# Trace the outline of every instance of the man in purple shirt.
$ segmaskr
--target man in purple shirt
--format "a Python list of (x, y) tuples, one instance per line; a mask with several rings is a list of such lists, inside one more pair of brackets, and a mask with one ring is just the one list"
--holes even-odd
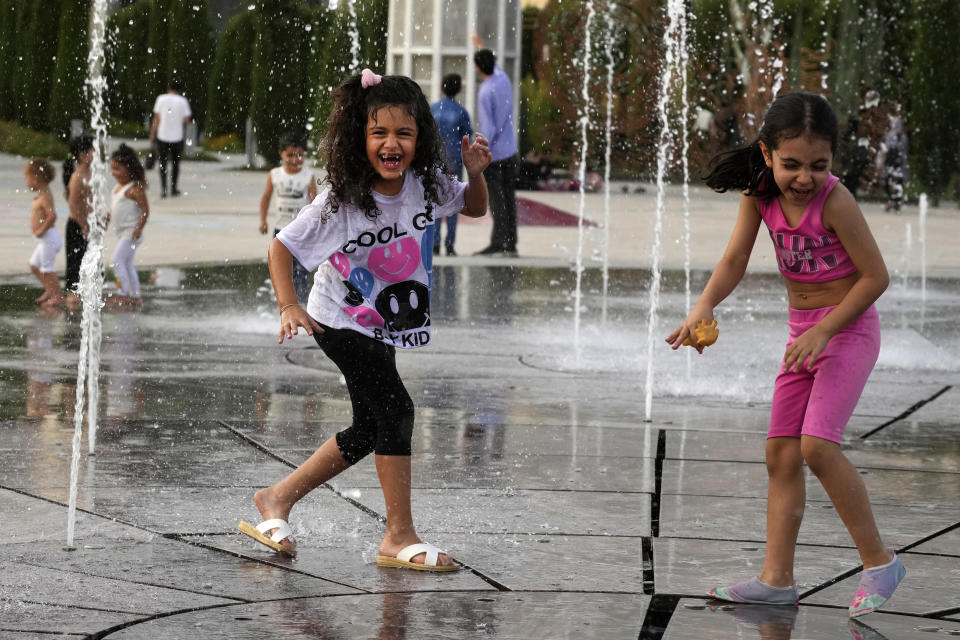
[(517, 228), (515, 186), (517, 170), (517, 144), (513, 121), (513, 91), (508, 77), (496, 62), (494, 53), (488, 49), (480, 49), (474, 55), (474, 61), (478, 71), (484, 79), (478, 93), (478, 118), (477, 129), (489, 142), (493, 162), (484, 170), (493, 222), (490, 245), (477, 254), (517, 257)]

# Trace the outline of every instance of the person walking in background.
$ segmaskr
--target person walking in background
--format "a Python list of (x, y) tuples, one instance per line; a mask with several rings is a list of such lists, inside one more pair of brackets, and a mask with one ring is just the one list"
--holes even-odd
[(67, 292), (67, 308), (76, 309), (83, 305), (78, 293), (80, 269), (87, 246), (87, 240), (89, 232), (88, 219), (92, 206), (92, 193), (90, 184), (91, 174), (90, 170), (94, 155), (93, 138), (89, 136), (81, 136), (72, 140), (70, 144), (71, 158), (64, 162), (64, 179), (67, 185), (67, 197), (69, 212), (65, 233), (66, 255), (65, 288)]
[(180, 82), (172, 81), (167, 92), (158, 96), (153, 107), (153, 118), (149, 140), (156, 145), (161, 185), (161, 197), (167, 197), (167, 164), (169, 158), (170, 166), (170, 195), (175, 196), (181, 195), (178, 188), (179, 166), (184, 144), (184, 130), (192, 115), (189, 103), (182, 93)]
[[(310, 170), (303, 170), (306, 143), (302, 135), (291, 132), (282, 135), (279, 141), (279, 154), (281, 161), (281, 166), (273, 168), (268, 175), (267, 183), (260, 202), (260, 234), (268, 233), (268, 213), (272, 221), (273, 235), (277, 235), (281, 229), (294, 220), (301, 209), (317, 197), (316, 179)], [(309, 271), (294, 258), (293, 263), (293, 280), (297, 298), (300, 303), (306, 303), (310, 288)]]
[(509, 78), (496, 62), (495, 54), (491, 50), (482, 48), (482, 41), (476, 33), (472, 41), (479, 49), (474, 55), (475, 65), (483, 80), (478, 93), (477, 131), (489, 140), (492, 161), (484, 173), (487, 182), (493, 225), (490, 244), (476, 254), (517, 257), (517, 223), (515, 189), (517, 174), (517, 142), (513, 119), (513, 91)]
[(122, 144), (110, 157), (111, 174), (118, 183), (112, 193), (110, 218), (114, 226), (118, 241), (111, 260), (111, 265), (120, 284), (120, 294), (114, 299), (118, 306), (139, 310), (141, 303), (139, 278), (134, 265), (135, 252), (143, 242), (143, 229), (149, 215), (149, 207), (145, 191), (146, 187), (145, 171), (136, 152), (129, 146)]
[(904, 185), (908, 174), (907, 161), (909, 149), (909, 139), (904, 129), (902, 117), (896, 116), (890, 116), (890, 126), (883, 140), (880, 157), (882, 162), (885, 185), (888, 201), (885, 206), (885, 210), (899, 212), (901, 209), (904, 196)]
[(55, 176), (55, 170), (45, 158), (32, 158), (24, 167), (24, 175), (26, 186), (36, 193), (31, 209), (30, 222), (31, 231), (36, 240), (36, 247), (29, 260), (30, 269), (44, 287), (44, 292), (36, 299), (36, 303), (45, 306), (52, 306), (62, 302), (62, 291), (55, 270), (55, 258), (63, 244), (62, 239), (55, 227), (56, 215), (50, 184)]
[[(454, 99), (461, 90), (462, 80), (459, 74), (453, 73), (445, 76), (442, 81), (443, 98), (431, 104), (431, 110), (445, 147), (450, 170), (459, 180), (462, 176), (461, 142), (464, 135), (472, 135), (473, 132), (468, 111)], [(454, 248), (458, 215), (453, 215), (446, 218), (447, 226), (447, 234), (444, 243), (446, 255), (451, 256), (457, 255)], [(435, 222), (435, 229), (433, 253), (439, 256), (441, 241), (441, 220)]]
[(780, 370), (775, 380), (765, 459), (769, 476), (765, 560), (760, 574), (741, 583), (710, 589), (713, 598), (743, 603), (796, 605), (800, 596), (794, 577), (795, 552), (805, 504), (804, 463), (816, 475), (857, 547), (863, 567), (858, 589), (847, 610), (851, 618), (872, 612), (889, 599), (905, 574), (900, 558), (882, 542), (863, 480), (841, 449), (842, 436), (880, 352), (880, 322), (874, 303), (885, 290), (890, 279), (877, 244), (854, 198), (831, 171), (839, 136), (836, 116), (824, 97), (806, 92), (778, 95), (766, 113), (757, 139), (747, 146), (721, 153), (713, 159), (706, 184), (716, 191), (741, 190), (738, 217), (729, 244), (692, 311), (665, 340), (676, 350), (688, 339), (700, 353), (704, 348), (695, 332), (699, 323), (714, 321), (714, 309), (742, 280), (761, 225), (768, 227), (786, 289), (789, 308), (789, 336)]

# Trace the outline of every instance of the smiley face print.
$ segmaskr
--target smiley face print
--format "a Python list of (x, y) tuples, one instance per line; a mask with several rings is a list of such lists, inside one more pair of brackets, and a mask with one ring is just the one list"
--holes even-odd
[(368, 260), (368, 267), (375, 277), (385, 282), (396, 283), (404, 281), (414, 273), (420, 264), (420, 246), (413, 237), (402, 237), (387, 245), (375, 248), (370, 252)]

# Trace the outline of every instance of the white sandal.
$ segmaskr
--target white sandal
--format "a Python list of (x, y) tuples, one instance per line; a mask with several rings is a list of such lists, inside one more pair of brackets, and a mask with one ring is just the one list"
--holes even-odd
[[(287, 538), (293, 543), (293, 532), (290, 526), (284, 519), (271, 519), (263, 522), (255, 527), (246, 521), (240, 521), (238, 527), (239, 531), (273, 550), (283, 553), (292, 557), (296, 557), (296, 550), (292, 546), (280, 544), (281, 541)], [(265, 535), (272, 529), (276, 530), (271, 536)]]
[[(439, 555), (446, 553), (429, 543), (418, 543), (406, 547), (399, 552), (396, 557), (377, 555), (376, 560), (378, 566), (410, 569), (424, 571), (457, 571), (462, 567), (457, 564), (447, 566), (437, 564)], [(410, 559), (421, 553), (426, 553), (425, 563), (414, 563)]]

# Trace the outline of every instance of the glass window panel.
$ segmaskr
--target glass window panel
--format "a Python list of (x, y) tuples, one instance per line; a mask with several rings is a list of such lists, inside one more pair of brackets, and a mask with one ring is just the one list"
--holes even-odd
[(467, 33), (468, 13), (467, 0), (441, 0), (443, 4), (443, 15), (442, 46), (447, 47), (457, 47), (468, 46), (469, 42)]
[(394, 74), (402, 75), (405, 74), (405, 70), (403, 66), (403, 55), (393, 55), (393, 62), (394, 66), (393, 71)]
[(412, 3), (412, 45), (416, 47), (425, 46), (430, 46), (432, 41), (433, 27), (433, 0), (410, 0)]
[(391, 29), (391, 46), (395, 48), (399, 48), (404, 46), (406, 17), (407, 13), (407, 0), (391, 0), (394, 4), (393, 19), (393, 23)]
[(478, 2), (477, 19), (477, 31), (483, 41), (485, 47), (496, 50), (497, 46), (497, 40), (496, 33), (497, 29), (499, 4), (491, 2)]
[(518, 31), (522, 31), (522, 26), (517, 21), (517, 7), (519, 0), (507, 0), (506, 5), (503, 9), (505, 12), (505, 24), (506, 28), (505, 45), (505, 55), (516, 55), (516, 48), (518, 36)]
[(456, 73), (460, 75), (464, 83), (466, 82), (467, 72), (466, 59), (462, 56), (444, 56), (442, 59), (442, 72), (443, 76), (452, 73)]
[(412, 58), (412, 78), (419, 82), (428, 84), (432, 78), (432, 61), (433, 57), (430, 55), (414, 55)]

